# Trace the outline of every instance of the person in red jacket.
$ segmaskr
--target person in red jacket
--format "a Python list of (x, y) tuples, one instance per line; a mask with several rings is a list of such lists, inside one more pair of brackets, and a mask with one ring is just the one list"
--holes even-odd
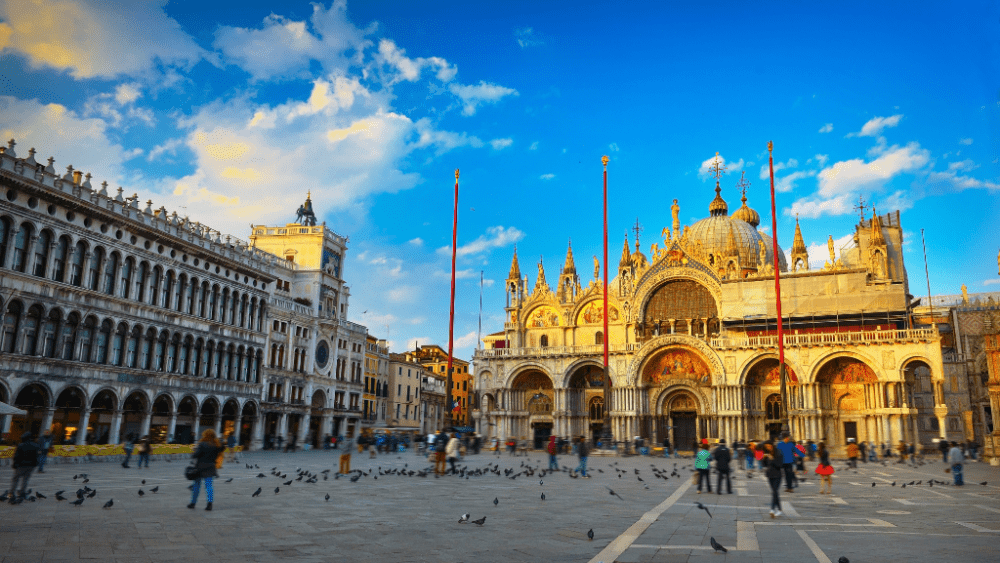
[(557, 470), (559, 469), (557, 461), (557, 437), (553, 435), (550, 438), (547, 447), (547, 451), (549, 455), (549, 470)]

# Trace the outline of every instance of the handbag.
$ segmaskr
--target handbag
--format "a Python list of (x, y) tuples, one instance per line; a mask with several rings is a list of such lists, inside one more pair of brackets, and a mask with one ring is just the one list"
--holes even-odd
[(184, 475), (187, 480), (195, 480), (199, 478), (200, 472), (193, 463), (185, 468)]

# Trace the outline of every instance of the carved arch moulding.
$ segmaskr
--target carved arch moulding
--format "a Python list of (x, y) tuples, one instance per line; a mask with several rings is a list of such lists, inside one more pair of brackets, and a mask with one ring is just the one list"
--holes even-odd
[(634, 313), (633, 317), (636, 322), (644, 321), (644, 314), (650, 298), (663, 284), (669, 281), (680, 280), (694, 281), (707, 289), (715, 299), (716, 311), (721, 310), (721, 286), (718, 281), (707, 274), (690, 268), (674, 267), (661, 272), (646, 280), (636, 291), (632, 300)]
[(626, 371), (629, 385), (640, 385), (641, 367), (655, 354), (665, 347), (676, 346), (689, 349), (699, 353), (706, 362), (711, 373), (719, 377), (724, 377), (725, 373), (724, 367), (721, 359), (712, 348), (700, 339), (685, 335), (678, 335), (665, 335), (648, 340), (634, 355)]

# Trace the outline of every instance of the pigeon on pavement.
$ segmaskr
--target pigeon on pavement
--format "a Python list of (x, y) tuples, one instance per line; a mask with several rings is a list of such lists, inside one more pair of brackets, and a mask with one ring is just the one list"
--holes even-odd
[(473, 524), (477, 524), (479, 526), (483, 526), (486, 520), (486, 519), (485, 515), (483, 518), (476, 520), (472, 521)]
[(494, 506), (497, 506), (499, 502), (497, 497), (496, 496), (493, 502)]
[(849, 559), (844, 556), (842, 556), (838, 559), (838, 563), (849, 563)]
[(262, 488), (258, 488), (252, 495), (252, 497), (256, 497), (260, 495), (262, 491)]
[(605, 486), (605, 488), (609, 490), (610, 495), (618, 497), (620, 500), (624, 500), (624, 499), (609, 487)]
[(331, 496), (327, 493), (325, 496), (325, 501), (329, 501), (330, 497)]
[(78, 500), (74, 501), (71, 503), (70, 504), (78, 506), (82, 505), (83, 501), (84, 503), (84, 498), (79, 498)]
[(696, 501), (695, 505), (700, 509), (704, 510), (709, 515), (710, 519), (712, 516), (708, 508), (701, 503)]
[(104, 504), (103, 507), (104, 509), (111, 508), (113, 505), (113, 499), (109, 499), (109, 501)]
[(467, 513), (462, 515), (458, 522), (459, 523), (467, 523), (471, 517), (471, 514)]
[(592, 529), (591, 529), (587, 531), (587, 536), (589, 540), (593, 540), (594, 536), (594, 533)]
[(541, 495), (541, 500), (543, 500), (543, 502), (546, 498), (545, 494), (543, 492)]
[(729, 551), (723, 546), (716, 541), (714, 537), (710, 537), (710, 543), (713, 549), (717, 552), (727, 553), (725, 552)]
[(150, 489), (153, 494), (154, 492), (154, 494), (158, 492), (159, 486), (153, 487), (155, 488)]

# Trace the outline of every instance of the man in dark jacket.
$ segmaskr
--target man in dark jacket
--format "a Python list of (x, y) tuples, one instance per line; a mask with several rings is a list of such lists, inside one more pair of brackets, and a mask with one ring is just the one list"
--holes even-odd
[(725, 439), (720, 439), (719, 444), (713, 454), (716, 464), (716, 469), (718, 473), (717, 482), (717, 494), (722, 495), (722, 483), (724, 478), (727, 485), (727, 494), (732, 494), (732, 490), (730, 476), (730, 471), (731, 451), (727, 448)]
[(587, 459), (589, 456), (590, 448), (586, 438), (580, 435), (577, 451), (580, 460), (580, 464), (577, 468), (583, 478), (589, 478), (586, 472)]
[(33, 440), (33, 435), (29, 432), (25, 432), (21, 437), (21, 442), (16, 449), (13, 456), (12, 465), (14, 472), (10, 489), (10, 503), (16, 505), (15, 494), (19, 480), (21, 487), (19, 498), (23, 500), (26, 494), (27, 485), (32, 472), (38, 464), (39, 448), (38, 444)]
[(938, 441), (939, 450), (942, 452), (943, 462), (948, 463), (948, 457), (950, 448), (949, 443), (946, 439), (942, 439)]

